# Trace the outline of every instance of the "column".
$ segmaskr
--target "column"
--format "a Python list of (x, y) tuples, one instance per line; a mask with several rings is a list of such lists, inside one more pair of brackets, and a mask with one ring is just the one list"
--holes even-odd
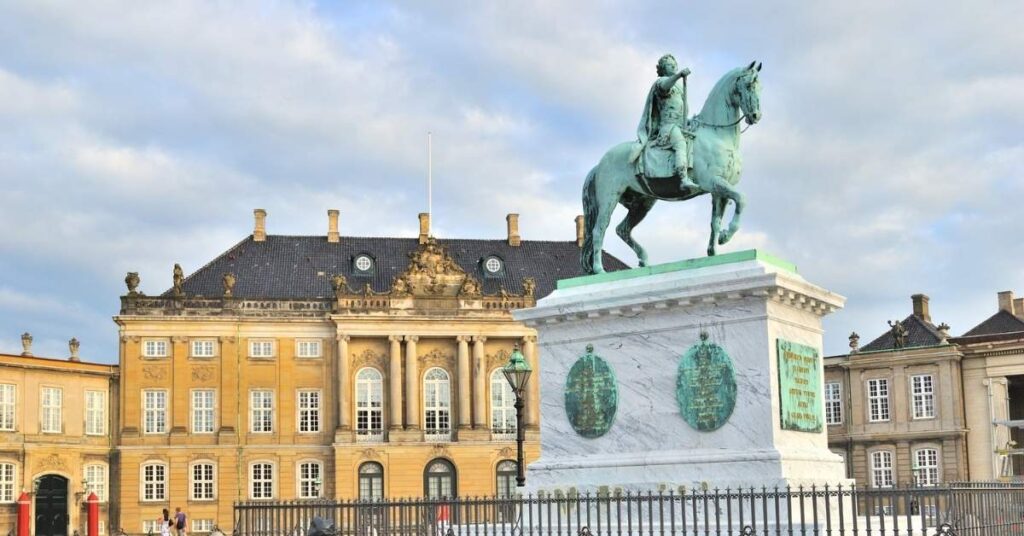
[(538, 365), (536, 341), (537, 341), (537, 336), (527, 336), (523, 338), (523, 350), (524, 356), (532, 371), (525, 393), (525, 399), (524, 401), (526, 408), (525, 424), (528, 429), (535, 429), (539, 426), (540, 404), (540, 373)]
[(473, 406), (474, 408), (474, 428), (481, 429), (486, 429), (487, 424), (486, 413), (486, 400), (485, 381), (486, 376), (485, 365), (485, 345), (486, 337), (477, 335), (474, 339), (473, 353), (474, 373)]
[(337, 335), (337, 342), (338, 364), (338, 385), (337, 394), (339, 402), (339, 427), (343, 430), (351, 430), (351, 411), (350, 407), (351, 399), (350, 357), (349, 358), (348, 343), (351, 337), (347, 335)]
[(401, 429), (403, 424), (402, 413), (402, 390), (401, 357), (401, 336), (389, 336), (390, 346), (390, 366), (389, 370), (390, 388), (390, 420), (389, 427), (392, 431)]
[(420, 429), (419, 408), (419, 395), (420, 391), (416, 344), (418, 340), (418, 336), (406, 336), (406, 428), (416, 430)]
[(457, 336), (458, 346), (458, 381), (459, 405), (458, 410), (459, 422), (459, 429), (467, 429), (471, 427), (471, 408), (470, 375), (471, 377), (469, 354), (469, 336)]

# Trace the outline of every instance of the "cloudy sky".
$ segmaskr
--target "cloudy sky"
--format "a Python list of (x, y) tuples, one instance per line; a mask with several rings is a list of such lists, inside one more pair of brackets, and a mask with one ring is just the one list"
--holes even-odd
[[(885, 330), (885, 320), (909, 314), (911, 293), (929, 293), (934, 317), (961, 333), (995, 312), (997, 290), (1024, 290), (1024, 178), (1024, 31), (1024, 2), (727, 2), (592, 2), (408, 3), (58, 2), (27, 0), (0, 4), (0, 351), (20, 352), (19, 333), (34, 333), (36, 355), (66, 356), (69, 337), (81, 339), (84, 359), (116, 362), (115, 316), (126, 270), (141, 272), (141, 290), (154, 295), (169, 287), (173, 262), (191, 272), (251, 232), (253, 207), (267, 208), (269, 233), (324, 234), (327, 208), (340, 208), (342, 234), (414, 236), (417, 213), (425, 210), (426, 132), (434, 132), (434, 232), (441, 237), (503, 237), (505, 213), (518, 212), (526, 239), (573, 239), (582, 178), (608, 147), (632, 137), (658, 56), (669, 51), (692, 69), (691, 106), (697, 108), (725, 70), (762, 60), (762, 122), (743, 135), (745, 170), (740, 186), (749, 200), (743, 227), (727, 251), (759, 247), (795, 262), (807, 279), (848, 297), (847, 308), (826, 321), (826, 353), (842, 352), (851, 329), (869, 339)], [(710, 207), (704, 198), (683, 204), (660, 203), (635, 233), (658, 263), (703, 254)], [(606, 247), (632, 264), (636, 259), (614, 236)]]

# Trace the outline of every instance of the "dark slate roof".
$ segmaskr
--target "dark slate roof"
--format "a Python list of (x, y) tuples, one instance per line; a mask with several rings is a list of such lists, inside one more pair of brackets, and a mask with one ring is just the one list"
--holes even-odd
[[(220, 296), (223, 292), (222, 277), (225, 272), (233, 272), (237, 279), (232, 295), (239, 298), (284, 298), (303, 299), (333, 296), (330, 281), (331, 275), (339, 273), (347, 277), (350, 288), (359, 290), (368, 282), (376, 292), (388, 291), (394, 277), (405, 271), (410, 261), (409, 254), (419, 247), (418, 238), (358, 237), (341, 237), (338, 243), (329, 243), (325, 236), (292, 236), (270, 235), (262, 242), (256, 242), (249, 236), (186, 278), (183, 289), (187, 295)], [(464, 270), (482, 282), (484, 294), (494, 294), (502, 287), (515, 294), (521, 293), (523, 278), (532, 277), (536, 280), (536, 295), (539, 299), (553, 291), (558, 280), (582, 275), (579, 258), (580, 250), (575, 241), (522, 241), (518, 247), (509, 246), (505, 239), (437, 239)], [(353, 274), (352, 259), (362, 252), (376, 260), (376, 270), (372, 277)], [(504, 261), (504, 274), (499, 278), (484, 277), (479, 261), (494, 254)], [(615, 271), (629, 268), (623, 262), (605, 252), (602, 260), (607, 271)], [(162, 295), (169, 296), (173, 293), (168, 290)]]
[(1006, 310), (1001, 310), (963, 334), (962, 337), (966, 337), (1002, 334), (1020, 332), (1024, 332), (1024, 321)]
[[(942, 338), (937, 328), (930, 323), (912, 314), (903, 320), (903, 325), (908, 330), (904, 348), (921, 347), (938, 345), (942, 342)], [(895, 340), (889, 330), (868, 344), (859, 349), (863, 352), (890, 350), (895, 349)]]

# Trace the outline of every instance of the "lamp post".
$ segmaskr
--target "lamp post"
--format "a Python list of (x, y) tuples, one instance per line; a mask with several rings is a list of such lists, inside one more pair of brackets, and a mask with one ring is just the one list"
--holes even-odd
[(523, 422), (523, 411), (524, 407), (523, 394), (532, 370), (526, 361), (517, 343), (514, 347), (508, 362), (502, 369), (503, 374), (510, 385), (515, 396), (516, 421), (517, 461), (517, 487), (525, 486), (524, 455), (523, 445), (525, 437)]

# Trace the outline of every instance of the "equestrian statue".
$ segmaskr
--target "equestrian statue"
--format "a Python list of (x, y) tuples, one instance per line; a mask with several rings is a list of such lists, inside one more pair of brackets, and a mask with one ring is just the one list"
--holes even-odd
[[(738, 230), (745, 200), (736, 188), (741, 172), (741, 160), (739, 151), (740, 123), (756, 124), (761, 118), (759, 73), (762, 67), (757, 62), (729, 71), (713, 87), (701, 111), (691, 118), (688, 112), (686, 82), (691, 70), (685, 68), (680, 71), (674, 57), (666, 54), (657, 62), (658, 77), (649, 91), (635, 141), (622, 143), (610, 149), (587, 176), (582, 190), (585, 222), (584, 244), (581, 253), (582, 268), (586, 274), (604, 273), (601, 255), (605, 233), (616, 205), (621, 203), (629, 212), (616, 229), (617, 233), (637, 254), (640, 267), (649, 264), (646, 250), (632, 238), (632, 229), (641, 222), (657, 200), (682, 201), (709, 193), (712, 201), (711, 232), (707, 255), (716, 255), (716, 245), (726, 244)], [(721, 229), (722, 217), (730, 200), (735, 204), (734, 212), (727, 229)]]

